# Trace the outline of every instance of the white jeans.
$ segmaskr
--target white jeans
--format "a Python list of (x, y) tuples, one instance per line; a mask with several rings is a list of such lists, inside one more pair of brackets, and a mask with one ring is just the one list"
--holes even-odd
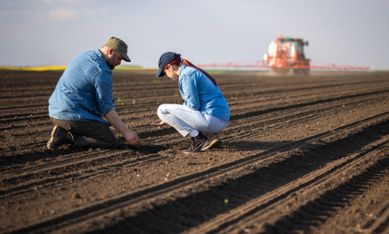
[(227, 126), (227, 121), (222, 120), (213, 116), (201, 113), (200, 111), (194, 110), (184, 105), (174, 104), (163, 104), (158, 107), (157, 114), (160, 119), (164, 122), (175, 128), (183, 137), (189, 136), (193, 137), (198, 135), (199, 132), (211, 134), (220, 132)]

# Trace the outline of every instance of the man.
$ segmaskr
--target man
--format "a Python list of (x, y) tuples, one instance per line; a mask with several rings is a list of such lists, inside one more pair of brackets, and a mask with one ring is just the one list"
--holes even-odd
[(109, 127), (111, 125), (121, 133), (128, 144), (135, 146), (139, 145), (140, 141), (138, 135), (125, 126), (115, 109), (112, 93), (112, 71), (116, 66), (120, 64), (122, 59), (128, 62), (131, 61), (127, 54), (127, 46), (125, 42), (120, 39), (112, 36), (100, 49), (85, 52), (81, 54), (74, 60), (70, 63), (59, 80), (54, 91), (49, 100), (49, 115), (54, 126), (52, 130), (50, 138), (47, 144), (47, 148), (51, 150), (56, 149), (60, 146), (69, 143), (77, 147), (87, 148), (91, 147), (114, 148), (118, 145), (117, 139)]

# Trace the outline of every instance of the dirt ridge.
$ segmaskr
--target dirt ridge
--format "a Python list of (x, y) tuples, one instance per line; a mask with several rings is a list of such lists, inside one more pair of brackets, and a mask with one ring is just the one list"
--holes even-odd
[(0, 105), (0, 233), (89, 232), (186, 233), (263, 233), (274, 232), (350, 233), (371, 232), (388, 232), (389, 188), (388, 150), (389, 146), (389, 73), (359, 73), (323, 74), (307, 77), (266, 77), (259, 74), (240, 72), (216, 75), (218, 82), (230, 104), (232, 117), (227, 129), (221, 134), (222, 146), (207, 152), (186, 155), (180, 151), (189, 143), (168, 126), (158, 129), (149, 125), (156, 119), (155, 110), (160, 103), (180, 103), (180, 97), (175, 84), (165, 79), (155, 80), (150, 72), (114, 72), (114, 93), (118, 111), (130, 128), (138, 132), (145, 146), (137, 149), (126, 147), (112, 150), (96, 149), (84, 151), (64, 147), (56, 151), (47, 151), (45, 146), (51, 126), (47, 113), (47, 101), (61, 73), (8, 72), (0, 71)]

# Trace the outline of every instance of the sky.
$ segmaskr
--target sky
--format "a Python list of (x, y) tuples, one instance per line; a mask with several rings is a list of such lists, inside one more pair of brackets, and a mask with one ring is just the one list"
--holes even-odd
[(167, 51), (175, 51), (196, 64), (235, 62), (252, 62), (259, 61), (267, 51), (269, 43), (280, 35), (303, 38), (309, 41), (309, 46), (305, 48), (306, 57), (310, 58), (313, 65), (324, 65), (328, 64), (362, 66), (368, 66), (374, 70), (389, 70), (389, 0), (222, 0), (114, 0), (110, 1), (102, 0), (0, 0), (0, 27), (1, 31), (0, 56), (0, 65), (32, 66), (37, 65), (66, 65), (81, 52), (99, 48), (111, 36), (119, 37), (128, 44), (129, 56), (132, 60), (131, 64), (149, 67), (156, 67), (161, 54)]

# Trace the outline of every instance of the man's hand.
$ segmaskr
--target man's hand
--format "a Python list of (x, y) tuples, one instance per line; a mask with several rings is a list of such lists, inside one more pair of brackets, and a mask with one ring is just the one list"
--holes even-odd
[(140, 141), (139, 137), (138, 136), (135, 132), (131, 131), (127, 131), (124, 135), (124, 137), (129, 145), (138, 146), (141, 144)]
[(115, 109), (113, 109), (104, 116), (112, 125), (114, 127), (121, 133), (126, 140), (128, 144), (135, 146), (136, 146), (140, 145), (140, 141), (138, 135), (134, 132), (128, 129), (127, 126), (125, 126), (117, 113)]

